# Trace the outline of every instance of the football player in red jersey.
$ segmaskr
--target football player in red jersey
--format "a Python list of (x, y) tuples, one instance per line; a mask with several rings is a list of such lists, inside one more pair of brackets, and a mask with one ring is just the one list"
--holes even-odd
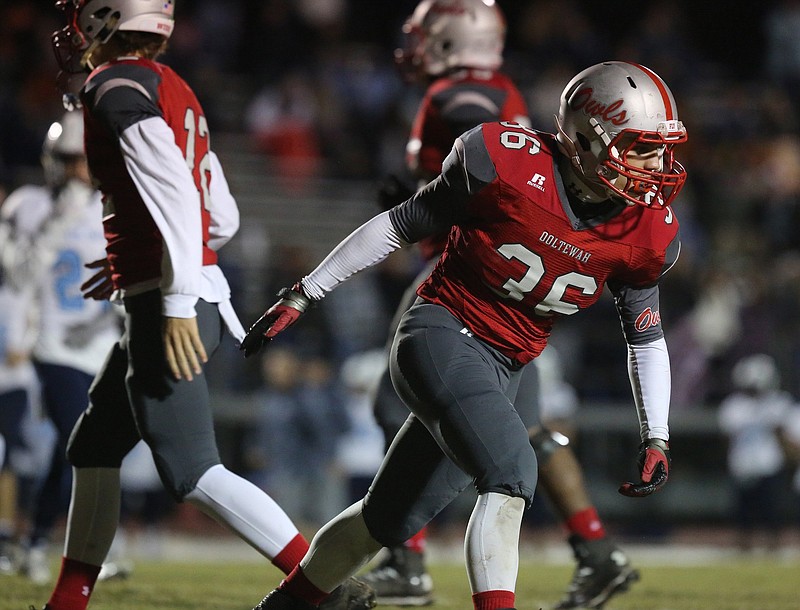
[[(442, 163), (457, 136), (480, 123), (506, 119), (530, 126), (525, 100), (510, 78), (499, 70), (502, 64), (506, 30), (505, 18), (498, 6), (478, 0), (423, 0), (403, 25), (404, 47), (395, 51), (395, 58), (407, 81), (426, 85), (425, 93), (414, 118), (406, 149), (406, 178), (392, 176), (383, 183), (379, 199), (385, 210), (402, 201), (441, 172)], [(428, 528), (424, 528), (404, 543), (388, 549), (387, 558), (362, 578), (375, 590), (379, 604), (407, 606), (428, 605), (434, 601), (432, 580), (425, 567), (424, 553)], [(373, 407), (376, 420), (383, 432), (387, 449), (409, 415), (409, 410), (395, 391), (387, 368), (381, 377)], [(417, 287), (429, 274), (444, 249), (448, 231), (420, 239), (416, 245), (426, 264), (403, 297), (391, 325), (389, 347), (401, 315), (414, 303)]]
[(639, 480), (620, 484), (619, 493), (634, 497), (648, 496), (666, 484), (670, 465), (669, 432), (670, 364), (659, 313), (659, 279), (676, 261), (679, 250), (678, 223), (670, 205), (687, 177), (673, 150), (687, 138), (670, 89), (659, 76), (639, 64), (611, 61), (589, 67), (572, 78), (561, 95), (556, 134), (539, 132), (514, 122), (484, 123), (457, 138), (440, 174), (408, 200), (366, 222), (345, 239), (311, 273), (280, 293), (280, 299), (252, 326), (240, 348), (249, 356), (300, 317), (307, 307), (354, 274), (379, 262), (394, 250), (449, 229), (448, 243), (431, 274), (418, 288), (418, 299), (401, 319), (391, 351), (390, 368), (395, 388), (413, 413), (396, 436), (367, 495), (319, 530), (298, 567), (255, 607), (259, 609), (305, 609), (323, 600), (325, 593), (355, 573), (384, 546), (392, 547), (412, 537), (470, 483), (479, 494), (465, 534), (466, 563), (475, 610), (514, 608), (519, 532), (524, 510), (530, 505), (537, 482), (537, 457), (513, 401), (523, 368), (544, 350), (553, 324), (558, 318), (575, 314), (597, 302), (606, 284), (614, 297), (628, 349), (629, 371), (639, 427)]
[[(403, 26), (407, 44), (395, 53), (404, 72), (412, 80), (429, 85), (414, 119), (406, 151), (407, 171), (423, 185), (440, 173), (443, 161), (457, 136), (481, 123), (503, 120), (531, 126), (525, 101), (510, 78), (497, 70), (501, 67), (506, 28), (505, 19), (498, 6), (479, 0), (423, 0)], [(557, 608), (578, 608), (590, 600), (598, 606), (640, 577), (625, 555), (609, 537), (588, 494), (579, 463), (566, 438), (544, 427), (539, 417), (538, 372), (536, 365), (527, 367), (514, 404), (527, 427), (539, 463), (539, 484), (567, 530), (577, 565), (567, 593)], [(379, 604), (410, 606), (426, 605), (433, 602), (433, 584), (424, 563), (425, 528), (400, 545), (390, 548), (386, 559), (360, 578), (375, 590)], [(396, 394), (387, 368), (381, 379), (374, 405), (375, 416), (384, 434), (387, 448), (409, 415), (409, 409)], [(402, 314), (414, 303), (416, 287), (430, 274), (446, 243), (448, 232), (420, 239), (416, 244), (428, 264), (402, 300), (391, 330), (392, 337)], [(402, 193), (401, 180), (385, 182)]]
[[(61, 573), (45, 609), (54, 610), (85, 610), (118, 524), (120, 497), (120, 464), (140, 438), (150, 447), (162, 482), (177, 501), (191, 503), (241, 537), (282, 571), (289, 573), (309, 546), (288, 516), (266, 493), (222, 466), (215, 439), (208, 388), (202, 372), (209, 356), (217, 349), (226, 329), (240, 340), (245, 334), (231, 305), (229, 285), (217, 263), (217, 252), (237, 231), (240, 217), (219, 161), (209, 145), (209, 125), (194, 92), (171, 68), (156, 61), (174, 28), (174, 0), (59, 0), (55, 5), (65, 11), (67, 26), (53, 35), (53, 46), (62, 71), (59, 81), (67, 86), (83, 82), (77, 97), (84, 110), (85, 149), (91, 173), (102, 194), (107, 257), (95, 277), (84, 284), (87, 298), (107, 298), (113, 290), (125, 308), (125, 333), (111, 349), (89, 392), (90, 403), (72, 432), (66, 453), (75, 473)], [(374, 596), (365, 584), (352, 581), (329, 597), (336, 609), (366, 609), (375, 606)]]

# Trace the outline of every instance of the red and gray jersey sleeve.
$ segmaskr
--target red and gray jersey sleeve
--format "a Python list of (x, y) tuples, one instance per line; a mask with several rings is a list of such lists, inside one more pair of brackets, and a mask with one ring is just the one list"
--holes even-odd
[[(628, 345), (640, 345), (650, 343), (664, 336), (661, 320), (659, 301), (659, 288), (657, 282), (647, 286), (640, 287), (609, 281), (608, 286), (614, 298), (615, 303), (622, 325), (622, 330)], [(679, 233), (677, 233), (665, 251), (663, 264), (657, 281), (676, 263), (680, 250), (680, 244)]]
[(97, 71), (86, 84), (82, 97), (83, 102), (93, 118), (102, 124), (110, 134), (118, 137), (130, 126), (148, 118), (163, 116), (157, 102), (160, 77), (158, 73), (141, 65), (120, 63), (106, 69)]
[(484, 143), (480, 125), (456, 139), (451, 151), (444, 161), (441, 174), (408, 200), (390, 210), (390, 219), (400, 235), (410, 243), (416, 242), (423, 238), (434, 234), (448, 232), (451, 227), (469, 219), (468, 204), (472, 197), (487, 185), (493, 181), (496, 176), (494, 168)]

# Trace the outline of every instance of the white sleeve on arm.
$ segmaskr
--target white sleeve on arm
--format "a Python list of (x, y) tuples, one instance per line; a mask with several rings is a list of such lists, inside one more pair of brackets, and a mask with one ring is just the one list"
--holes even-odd
[(176, 142), (174, 134), (162, 117), (152, 117), (136, 123), (124, 130), (120, 137), (120, 147), (127, 170), (163, 238), (165, 249), (165, 258), (163, 262), (161, 287), (164, 297), (164, 316), (190, 318), (196, 315), (194, 308), (200, 291), (202, 270), (202, 225), (199, 195), (190, 171)]
[(208, 246), (216, 252), (223, 246), (235, 235), (239, 228), (240, 219), (238, 206), (231, 193), (220, 162), (216, 154), (210, 151), (209, 153), (211, 164), (210, 200), (206, 206), (210, 214), (209, 237)]
[(666, 342), (663, 337), (650, 343), (634, 345), (628, 345), (628, 371), (640, 425), (640, 433), (642, 441), (653, 438), (669, 441), (668, 419), (671, 388), (671, 376), (669, 356)]
[(302, 286), (307, 295), (316, 300), (322, 299), (325, 295), (354, 274), (383, 260), (392, 252), (408, 244), (399, 235), (391, 222), (388, 211), (377, 215), (357, 229), (335, 247), (319, 266), (302, 279)]

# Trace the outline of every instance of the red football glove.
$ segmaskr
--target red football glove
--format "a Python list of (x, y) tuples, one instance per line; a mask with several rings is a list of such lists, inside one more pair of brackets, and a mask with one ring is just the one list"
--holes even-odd
[(245, 352), (245, 357), (249, 357), (258, 353), (264, 344), (293, 324), (307, 308), (311, 301), (303, 292), (300, 283), (296, 283), (291, 289), (287, 288), (281, 289), (277, 295), (281, 299), (268, 310), (252, 325), (240, 346), (240, 350)]
[(626, 482), (621, 485), (618, 491), (623, 495), (631, 497), (642, 497), (647, 496), (660, 489), (667, 482), (671, 460), (668, 442), (658, 439), (650, 439), (641, 443), (637, 461), (641, 479), (641, 483)]

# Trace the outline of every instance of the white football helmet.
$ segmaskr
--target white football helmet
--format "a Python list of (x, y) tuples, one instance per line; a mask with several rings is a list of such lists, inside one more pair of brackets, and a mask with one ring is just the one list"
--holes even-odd
[(740, 390), (761, 393), (779, 389), (780, 383), (780, 374), (776, 362), (771, 356), (762, 353), (744, 357), (736, 363), (732, 371), (731, 376), (735, 387)]
[(68, 158), (84, 157), (84, 127), (83, 116), (80, 111), (72, 111), (64, 114), (60, 121), (53, 123), (48, 130), (43, 146), (41, 160), (46, 184), (52, 188), (57, 188), (63, 185), (65, 176), (64, 161)]
[[(610, 197), (621, 198), (628, 202), (659, 209), (669, 205), (685, 183), (686, 173), (682, 165), (675, 160), (673, 154), (674, 145), (687, 141), (686, 129), (679, 119), (674, 98), (666, 83), (649, 68), (630, 62), (611, 61), (598, 64), (583, 70), (570, 81), (561, 94), (559, 114), (556, 118), (557, 137), (561, 146), (572, 158), (579, 178), (584, 182), (602, 187)], [(660, 169), (654, 170), (632, 166), (626, 159), (629, 152), (644, 148), (659, 148)]]
[(52, 42), (57, 61), (61, 70), (69, 75), (86, 71), (88, 58), (95, 49), (106, 42), (118, 31), (134, 31), (160, 34), (167, 38), (171, 35), (174, 27), (174, 0), (56, 0), (56, 8), (64, 11), (68, 23), (64, 28), (53, 33)]
[(411, 74), (423, 74), (429, 76), (438, 76), (449, 70), (462, 67), (495, 70), (501, 66), (506, 30), (505, 19), (495, 0), (422, 0), (402, 28), (406, 37), (405, 46), (395, 52), (398, 63)]

